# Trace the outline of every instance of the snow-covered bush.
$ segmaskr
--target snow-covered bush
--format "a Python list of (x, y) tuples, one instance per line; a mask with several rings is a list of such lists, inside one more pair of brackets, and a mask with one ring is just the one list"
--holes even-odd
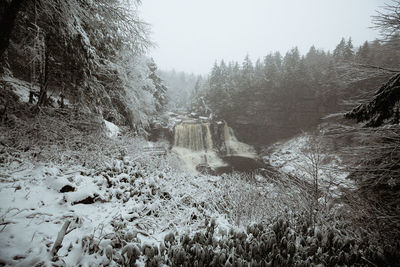
[(255, 174), (235, 173), (222, 175), (222, 179), (217, 184), (218, 190), (215, 191), (215, 195), (223, 209), (227, 214), (228, 218), (234, 222), (238, 226), (246, 225), (257, 222), (268, 222), (272, 219), (283, 214), (289, 210), (306, 211), (308, 206), (308, 201), (305, 189), (301, 187), (290, 177), (285, 174), (274, 171), (270, 173), (265, 170), (259, 174)]
[(294, 214), (284, 214), (273, 219), (270, 224), (256, 223), (248, 225), (246, 231), (238, 229), (231, 229), (227, 235), (221, 237), (216, 234), (215, 230), (218, 226), (215, 221), (210, 223), (206, 222), (206, 230), (189, 235), (183, 235), (173, 242), (168, 251), (168, 257), (166, 263), (171, 266), (306, 266), (315, 265), (334, 266), (339, 265), (354, 266), (362, 266), (372, 264), (389, 264), (395, 254), (382, 255), (376, 246), (367, 239), (361, 238), (357, 234), (351, 233), (345, 221), (327, 221), (314, 227), (300, 214)]

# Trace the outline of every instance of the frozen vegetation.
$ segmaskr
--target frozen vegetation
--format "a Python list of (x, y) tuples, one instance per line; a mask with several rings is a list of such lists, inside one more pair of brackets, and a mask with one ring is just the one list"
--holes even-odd
[[(150, 38), (151, 26), (141, 19), (140, 0), (69, 0), (61, 1), (39, 0), (6, 0), (0, 6), (0, 266), (196, 266), (252, 267), (277, 266), (399, 266), (400, 252), (400, 75), (399, 0), (391, 0), (373, 19), (375, 27), (381, 31), (382, 40), (367, 41), (355, 48), (351, 38), (342, 38), (333, 51), (325, 51), (312, 46), (304, 55), (296, 46), (285, 53), (275, 52), (253, 61), (248, 53), (242, 62), (216, 60), (208, 75), (199, 76), (175, 71), (160, 71), (148, 51), (154, 44)], [(180, 39), (172, 36), (175, 47)]]
[[(17, 120), (12, 128), (2, 128), (1, 144), (0, 231), (0, 260), (3, 265), (38, 266), (245, 266), (275, 266), (316, 263), (329, 265), (342, 264), (368, 264), (371, 258), (375, 260), (374, 244), (367, 239), (360, 241), (361, 232), (354, 232), (349, 228), (345, 210), (333, 201), (335, 197), (325, 192), (319, 192), (317, 203), (312, 188), (312, 178), (291, 164), (307, 164), (307, 155), (304, 149), (310, 136), (304, 135), (275, 146), (269, 160), (273, 166), (250, 174), (234, 173), (215, 176), (185, 171), (183, 162), (174, 152), (169, 150), (167, 142), (151, 143), (140, 137), (133, 136), (111, 123), (84, 116), (79, 120), (68, 120), (72, 115), (54, 112), (51, 108), (42, 110), (39, 116), (29, 121)], [(164, 155), (152, 154), (148, 147), (164, 147), (168, 152)], [(321, 173), (321, 186), (327, 178)], [(24, 127), (28, 130), (22, 133), (19, 127)], [(336, 164), (337, 159), (333, 158), (330, 164)], [(37, 129), (34, 136), (30, 129)]]

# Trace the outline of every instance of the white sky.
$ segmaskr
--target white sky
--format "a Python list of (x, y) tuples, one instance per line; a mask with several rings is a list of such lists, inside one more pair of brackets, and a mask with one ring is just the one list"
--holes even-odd
[(143, 0), (140, 9), (142, 18), (152, 25), (152, 40), (158, 45), (149, 52), (160, 68), (164, 70), (174, 69), (179, 71), (192, 72), (196, 74), (204, 74), (209, 72), (215, 60), (236, 61), (242, 62), (247, 52), (253, 60), (263, 57), (272, 51), (279, 51), (283, 54), (297, 45), (302, 53), (306, 53), (313, 43), (317, 48), (333, 50), (342, 37), (352, 37), (355, 47), (361, 44), (366, 40), (374, 40), (378, 34), (375, 30), (370, 29), (371, 23), (371, 16), (384, 4), (385, 0), (233, 0)]

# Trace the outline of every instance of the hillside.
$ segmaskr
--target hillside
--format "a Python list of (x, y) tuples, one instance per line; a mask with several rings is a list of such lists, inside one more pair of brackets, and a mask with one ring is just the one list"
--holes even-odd
[[(400, 266), (400, 0), (385, 0), (381, 8), (371, 1), (317, 1), (306, 4), (299, 1), (255, 1), (250, 4), (229, 1), (55, 0), (3, 0), (0, 6), (0, 266), (65, 267), (73, 266), (216, 267)], [(372, 17), (372, 25), (365, 24)]]
[[(188, 173), (182, 169), (183, 162), (168, 147), (166, 143), (151, 143), (93, 115), (76, 112), (68, 108), (41, 108), (33, 118), (28, 112), (33, 105), (19, 101), (16, 95), (1, 127), (0, 240), (0, 264), (7, 265), (102, 266), (189, 266), (192, 262), (196, 266), (275, 266), (318, 263), (323, 264), (348, 264), (391, 263), (393, 252), (386, 250), (385, 255), (378, 254), (374, 240), (364, 236), (359, 229), (349, 227), (351, 217), (330, 191), (318, 190), (318, 202), (311, 186), (312, 182), (298, 172), (286, 172), (291, 165), (280, 171), (278, 165), (288, 160), (287, 149), (296, 155), (308, 145), (296, 139), (278, 147), (271, 159), (276, 167), (249, 174), (233, 173), (216, 176)], [(146, 147), (164, 147), (167, 151), (166, 155), (153, 154)]]

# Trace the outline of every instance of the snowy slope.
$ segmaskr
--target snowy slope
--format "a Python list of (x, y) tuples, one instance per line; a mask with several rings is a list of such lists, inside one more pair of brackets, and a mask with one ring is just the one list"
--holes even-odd
[(338, 155), (329, 150), (329, 145), (323, 136), (316, 136), (306, 133), (304, 133), (286, 141), (276, 143), (270, 150), (270, 154), (263, 157), (264, 161), (268, 162), (273, 166), (285, 173), (302, 179), (312, 184), (314, 177), (317, 177), (319, 186), (334, 195), (339, 194), (341, 188), (348, 188), (354, 186), (353, 182), (345, 177), (349, 176), (342, 166), (342, 161)]
[[(79, 166), (67, 166), (31, 162), (27, 159), (22, 160), (14, 160), (5, 168), (0, 169), (1, 182), (0, 187), (0, 263), (10, 265), (20, 264), (23, 266), (34, 265), (40, 262), (49, 263), (51, 258), (49, 252), (62, 226), (67, 220), (72, 221), (58, 254), (58, 264), (76, 267), (79, 263), (88, 266), (109, 265), (113, 266), (121, 264), (121, 254), (117, 251), (112, 251), (113, 258), (107, 257), (105, 252), (113, 242), (121, 242), (122, 246), (131, 243), (141, 247), (146, 244), (158, 246), (166, 234), (172, 233), (192, 232), (203, 227), (205, 218), (216, 217), (221, 225), (228, 225), (227, 220), (216, 208), (216, 200), (213, 196), (218, 190), (213, 183), (220, 178), (175, 172), (168, 163), (174, 160), (163, 157), (152, 157), (144, 154), (135, 159), (126, 156), (123, 160), (116, 159), (109, 163), (110, 167), (102, 170), (94, 170)], [(90, 247), (98, 253), (90, 253)]]

